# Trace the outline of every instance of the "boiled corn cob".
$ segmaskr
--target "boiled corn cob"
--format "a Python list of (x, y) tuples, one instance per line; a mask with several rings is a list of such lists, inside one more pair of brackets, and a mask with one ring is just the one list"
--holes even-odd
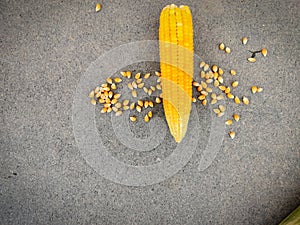
[(188, 6), (182, 6), (178, 7), (173, 4), (171, 5), (167, 5), (162, 11), (160, 17), (159, 37), (160, 43), (160, 58), (161, 78), (162, 90), (163, 104), (166, 118), (170, 131), (176, 142), (180, 143), (186, 133), (189, 119), (192, 101), (192, 85), (194, 65), (193, 58), (193, 33), (192, 16)]

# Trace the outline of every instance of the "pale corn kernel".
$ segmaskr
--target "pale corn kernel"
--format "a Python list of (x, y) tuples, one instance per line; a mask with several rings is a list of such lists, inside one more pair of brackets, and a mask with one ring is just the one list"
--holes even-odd
[(232, 120), (228, 120), (224, 123), (227, 125), (230, 125), (234, 122)]
[(161, 73), (157, 71), (155, 73), (156, 76), (160, 77), (161, 75)]
[(220, 109), (216, 108), (212, 110), (217, 114), (219, 114), (221, 112)]
[(144, 83), (141, 83), (136, 86), (139, 88), (143, 88), (144, 87)]
[(161, 99), (158, 97), (156, 97), (155, 102), (159, 104), (160, 102), (161, 104)]
[(112, 84), (112, 82), (113, 82), (111, 78), (110, 77), (106, 79), (106, 81), (108, 84)]
[(137, 120), (138, 119), (134, 116), (131, 116), (130, 119), (132, 122), (136, 122)]
[(129, 104), (129, 100), (124, 100), (123, 103), (124, 106), (127, 106)]
[(92, 105), (96, 105), (96, 100), (95, 99), (91, 99), (91, 101), (90, 101)]
[(134, 89), (134, 91), (132, 91), (132, 95), (133, 97), (137, 97), (137, 93)]
[(200, 68), (203, 68), (205, 66), (205, 62), (201, 61), (203, 62), (200, 62), (200, 66), (199, 64)]
[(212, 106), (213, 105), (217, 103), (217, 99), (212, 99), (211, 102)]
[(148, 79), (151, 75), (150, 73), (147, 73), (144, 75), (144, 79)]
[(136, 81), (133, 81), (132, 83), (132, 87), (135, 89), (137, 89), (137, 85)]
[(205, 71), (209, 70), (209, 66), (210, 65), (206, 64), (205, 65), (203, 68), (204, 72)]
[(256, 62), (256, 59), (252, 57), (251, 57), (247, 59), (249, 60), (248, 61), (252, 63)]
[(224, 98), (225, 97), (221, 94), (219, 95), (218, 95), (216, 99), (219, 100), (223, 100)]
[(138, 105), (136, 107), (136, 111), (141, 112), (142, 108)]
[(249, 103), (249, 99), (247, 97), (243, 97), (242, 100), (245, 105), (248, 105)]
[(117, 88), (116, 84), (114, 83), (111, 84), (111, 89), (114, 90), (118, 89)]
[(258, 94), (259, 93), (263, 91), (263, 88), (259, 87), (257, 90)]
[(234, 70), (230, 70), (230, 74), (233, 76), (237, 75), (236, 74), (236, 71)]
[(123, 71), (120, 72), (120, 73), (123, 77), (127, 77), (127, 72)]
[(232, 87), (237, 87), (239, 82), (237, 81), (233, 81), (235, 82), (232, 82), (231, 86), (232, 84)]
[(224, 50), (225, 48), (225, 44), (224, 43), (220, 43), (219, 46), (219, 50)]
[(125, 111), (129, 109), (129, 107), (130, 106), (127, 105), (123, 106), (123, 110), (125, 110)]
[(216, 93), (212, 93), (211, 96), (212, 99), (216, 99), (217, 97)]
[(94, 98), (95, 94), (95, 92), (93, 91), (91, 91), (88, 96), (91, 98)]
[(119, 110), (114, 114), (117, 116), (121, 116), (122, 115), (122, 111), (120, 110)]
[(218, 87), (220, 83), (218, 82), (220, 81), (216, 80), (214, 82), (214, 86), (217, 87)]
[(226, 53), (229, 54), (231, 53), (231, 49), (228, 47), (226, 47), (225, 50)]
[(221, 112), (224, 112), (226, 109), (227, 108), (223, 105), (219, 105), (219, 108)]
[(134, 88), (132, 84), (133, 83), (128, 83), (128, 85), (127, 85), (130, 90), (133, 90)]
[(207, 104), (207, 100), (205, 99), (201, 102), (203, 106), (206, 106)]
[(221, 112), (217, 114), (217, 117), (222, 117), (224, 114), (224, 112)]
[(143, 107), (144, 104), (142, 100), (138, 100), (138, 102), (137, 102), (139, 106)]
[(224, 72), (219, 66), (218, 71), (219, 75), (223, 75), (224, 73)]
[(197, 98), (200, 100), (203, 100), (207, 97), (205, 95), (201, 95)]
[(162, 89), (160, 84), (157, 84), (156, 87), (156, 89), (161, 90)]
[(114, 106), (113, 105), (112, 110), (115, 112), (119, 111), (118, 110), (118, 108)]
[(135, 103), (131, 103), (129, 107), (132, 111), (135, 107)]

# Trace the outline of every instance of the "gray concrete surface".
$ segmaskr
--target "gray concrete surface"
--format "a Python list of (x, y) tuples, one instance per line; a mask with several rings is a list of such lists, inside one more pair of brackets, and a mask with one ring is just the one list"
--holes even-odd
[[(197, 170), (199, 155), (197, 151), (189, 163), (175, 175), (158, 184), (142, 187), (130, 187), (114, 183), (98, 175), (85, 161), (79, 151), (72, 129), (72, 100), (79, 80), (90, 64), (106, 51), (125, 43), (140, 40), (158, 39), (158, 20), (161, 8), (170, 2), (162, 1), (101, 1), (103, 8), (97, 15), (94, 11), (95, 1), (15, 1), (1, 0), (0, 5), (1, 26), (0, 39), (1, 88), (0, 189), (0, 224), (205, 224), (257, 224), (266, 225), (277, 224), (300, 203), (299, 127), (300, 123), (299, 104), (299, 1), (294, 0), (280, 1), (263, 0), (245, 1), (183, 1), (192, 9), (195, 34), (195, 50), (205, 61), (222, 65), (226, 68), (238, 67), (240, 85), (238, 94), (249, 93), (249, 85), (256, 83), (264, 88), (263, 94), (251, 96), (251, 105), (247, 108), (243, 107), (235, 108), (242, 116), (240, 123), (235, 125), (238, 137), (233, 141), (226, 137), (212, 165), (202, 173)], [(108, 129), (104, 137), (116, 156), (124, 160), (142, 163), (141, 156), (128, 150), (115, 140), (114, 132)], [(245, 52), (247, 48), (255, 50), (265, 46), (270, 50), (267, 58), (262, 58), (254, 65), (245, 62)], [(219, 52), (216, 46), (221, 40), (234, 50), (229, 57)], [(251, 37), (247, 47), (241, 46), (239, 39), (244, 36)], [(164, 144), (158, 153), (162, 158), (170, 152)], [(166, 141), (174, 148), (170, 135)], [(144, 70), (146, 66), (142, 63), (138, 69)], [(205, 142), (207, 134), (200, 138)], [(183, 4), (177, 0), (172, 3)], [(204, 127), (209, 124), (202, 121)], [(106, 121), (107, 128), (111, 125)]]

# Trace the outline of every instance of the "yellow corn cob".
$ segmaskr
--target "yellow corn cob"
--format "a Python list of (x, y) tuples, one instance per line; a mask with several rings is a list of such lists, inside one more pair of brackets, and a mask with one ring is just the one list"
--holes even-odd
[(163, 103), (165, 114), (171, 134), (172, 134), (176, 142), (181, 142), (186, 132), (190, 114), (192, 98), (192, 93), (193, 63), (193, 33), (192, 16), (188, 6), (182, 6), (178, 7), (173, 4), (165, 7), (162, 11), (160, 17), (159, 37), (160, 41), (160, 57), (161, 79)]

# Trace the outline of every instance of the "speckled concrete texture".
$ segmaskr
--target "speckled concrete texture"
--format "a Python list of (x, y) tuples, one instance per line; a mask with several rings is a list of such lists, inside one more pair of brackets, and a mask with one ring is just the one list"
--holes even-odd
[[(234, 125), (237, 135), (233, 142), (226, 135), (222, 146), (211, 166), (203, 172), (197, 170), (199, 155), (197, 151), (188, 164), (175, 175), (165, 181), (145, 187), (131, 187), (114, 183), (98, 175), (85, 161), (81, 155), (74, 137), (72, 122), (72, 101), (78, 82), (91, 63), (107, 51), (122, 44), (144, 40), (157, 40), (160, 10), (171, 1), (100, 1), (103, 7), (100, 13), (95, 13), (95, 1), (66, 1), (62, 0), (44, 1), (19, 1), (1, 0), (0, 5), (1, 30), (0, 35), (1, 92), (0, 149), (0, 224), (185, 224), (244, 224), (276, 225), (300, 204), (300, 162), (299, 157), (300, 141), (300, 120), (299, 105), (300, 99), (299, 66), (299, 15), (300, 5), (298, 0), (244, 0), (234, 1), (230, 0), (176, 1), (171, 3), (189, 5), (193, 14), (195, 51), (206, 62), (219, 64), (226, 70), (236, 67), (240, 84), (236, 91), (239, 95), (246, 93), (252, 98), (249, 107), (236, 107), (232, 104), (228, 104), (229, 114), (236, 112), (241, 114), (240, 123)], [(113, 132), (108, 130), (105, 134), (107, 145), (115, 156), (131, 163), (143, 163), (143, 156), (126, 150), (120, 143), (115, 143)], [(247, 63), (247, 50), (259, 50), (262, 46), (269, 49), (267, 58), (260, 57), (256, 64)], [(168, 134), (165, 146), (158, 151), (162, 158), (176, 146)], [(228, 56), (218, 50), (217, 45), (221, 41), (231, 47), (233, 53)], [(258, 95), (251, 95), (249, 87), (253, 83), (263, 87), (264, 91)], [(158, 64), (142, 64), (137, 65), (139, 70), (157, 69)], [(242, 46), (239, 39), (244, 36), (250, 37), (247, 46)], [(203, 113), (202, 119), (208, 118), (206, 110), (199, 106)], [(209, 127), (209, 121), (203, 121), (203, 127)], [(207, 135), (198, 138), (205, 143)], [(142, 125), (136, 132), (144, 130)], [(109, 128), (109, 121), (103, 120)], [(146, 156), (146, 163), (152, 161)], [(150, 157), (156, 157), (152, 151)]]

